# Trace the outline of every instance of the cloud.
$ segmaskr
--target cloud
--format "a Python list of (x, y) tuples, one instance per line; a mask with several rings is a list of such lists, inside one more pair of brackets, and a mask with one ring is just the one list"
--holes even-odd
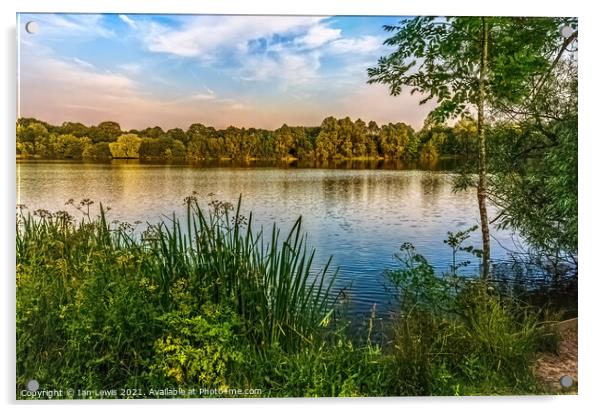
[(136, 30), (137, 26), (136, 22), (126, 15), (120, 14), (118, 17), (131, 28)]
[[(383, 41), (375, 36), (345, 37), (341, 28), (334, 27), (328, 17), (320, 16), (176, 16), (166, 20), (158, 21), (148, 17), (139, 17), (134, 21), (126, 15), (120, 15), (122, 19), (129, 25), (146, 50), (154, 53), (166, 55), (184, 62), (189, 61), (196, 62), (200, 67), (218, 71), (223, 75), (231, 77), (233, 81), (269, 83), (270, 88), (280, 93), (296, 91), (297, 95), (302, 87), (310, 87), (316, 90), (322, 88), (334, 88), (338, 85), (349, 84), (365, 74), (366, 58), (374, 61)], [(324, 69), (324, 62), (331, 58), (339, 59), (340, 69)], [(196, 99), (210, 100), (211, 96), (201, 92)], [(334, 70), (338, 71), (338, 75), (332, 75)]]
[(251, 56), (247, 57), (245, 64), (240, 70), (239, 79), (247, 81), (273, 81), (284, 80), (286, 83), (281, 85), (280, 90), (286, 90), (289, 86), (302, 85), (318, 77), (318, 73), (320, 66), (320, 57), (319, 53), (310, 53), (304, 54), (292, 53), (288, 51), (283, 51), (276, 54), (266, 54), (258, 56)]
[(65, 86), (74, 85), (104, 90), (106, 94), (109, 94), (131, 90), (135, 87), (136, 82), (125, 76), (108, 72), (100, 72), (92, 69), (95, 67), (74, 57), (74, 64), (68, 61), (55, 58), (46, 57), (44, 58), (36, 59), (35, 64), (39, 67), (43, 67), (43, 72), (25, 64), (21, 71), (21, 75), (23, 79), (35, 80), (48, 82), (49, 79), (57, 83)]
[(200, 94), (195, 94), (190, 96), (190, 99), (193, 100), (211, 100), (215, 99), (215, 96), (211, 94), (203, 93), (198, 93)]
[(95, 66), (90, 63), (80, 59), (76, 57), (72, 58), (72, 60), (79, 65), (85, 68), (91, 69), (95, 68), (93, 67)]
[(20, 86), (19, 116), (31, 116), (57, 125), (67, 120), (78, 121), (89, 125), (108, 120), (115, 120), (125, 129), (135, 128), (139, 129), (158, 124), (165, 129), (176, 127), (187, 128), (191, 123), (198, 122), (221, 128), (231, 125), (250, 127), (275, 128), (285, 123), (292, 125), (319, 125), (323, 118), (329, 115), (341, 117), (348, 116), (384, 123), (402, 121), (420, 129), (424, 118), (431, 108), (430, 104), (418, 106), (419, 97), (407, 94), (397, 97), (390, 97), (386, 86), (362, 84), (352, 92), (339, 97), (327, 95), (325, 89), (319, 100), (311, 99), (305, 87), (299, 89), (303, 95), (291, 94), (293, 98), (280, 101), (259, 102), (252, 97), (246, 99), (240, 98), (222, 97), (204, 85), (198, 92), (176, 100), (150, 94), (136, 79), (123, 74), (117, 74), (83, 66), (71, 60), (65, 60), (49, 57), (43, 57), (33, 61), (28, 59), (21, 73)]
[(271, 39), (276, 34), (283, 35), (306, 30), (313, 25), (324, 19), (324, 17), (270, 16), (196, 16), (185, 20), (181, 27), (174, 27), (149, 21), (140, 27), (139, 31), (146, 47), (150, 51), (170, 54), (183, 57), (195, 57), (207, 62), (224, 51), (242, 53), (246, 52), (250, 41), (261, 38)]
[(198, 93), (176, 100), (150, 94), (142, 85), (127, 75), (101, 71), (97, 69), (84, 66), (72, 60), (66, 60), (48, 56), (39, 56), (34, 59), (27, 58), (23, 63), (19, 85), (18, 117), (34, 117), (55, 124), (61, 124), (67, 120), (76, 121), (91, 125), (107, 120), (113, 120), (121, 124), (122, 129), (143, 128), (153, 125), (159, 125), (166, 129), (174, 127), (187, 128), (192, 122), (201, 122), (211, 126), (224, 127), (231, 125), (252, 125), (260, 127), (270, 127), (274, 125), (274, 113), (233, 98), (220, 98), (210, 89), (205, 87)]
[[(170, 24), (147, 20), (143, 24), (137, 24), (137, 32), (147, 50), (182, 58), (196, 59), (203, 67), (217, 67), (235, 80), (253, 82), (268, 82), (280, 92), (313, 82), (327, 82), (345, 83), (343, 76), (327, 78), (321, 70), (323, 60), (334, 56), (345, 61), (344, 67), (356, 67), (363, 56), (373, 56), (380, 49), (382, 41), (375, 36), (344, 37), (341, 29), (331, 27), (327, 17), (299, 16), (196, 16), (174, 21)], [(362, 74), (367, 66), (362, 62)]]
[(303, 36), (299, 38), (297, 42), (300, 47), (310, 48), (314, 48), (319, 47), (329, 42), (341, 37), (341, 29), (336, 29), (330, 28), (322, 24), (318, 24), (310, 27), (308, 31)]
[(323, 22), (327, 17), (287, 16), (198, 16), (185, 20), (181, 25), (175, 27), (149, 20), (138, 31), (147, 49), (153, 52), (170, 54), (177, 57), (197, 59), (203, 66), (222, 66), (222, 70), (236, 80), (249, 81), (269, 81), (281, 91), (317, 78), (320, 67), (321, 52), (317, 49), (333, 40), (340, 38), (342, 30), (329, 28)]
[[(360, 117), (366, 120), (373, 119), (379, 122), (405, 121), (419, 127), (428, 108), (417, 104), (418, 97), (391, 98), (384, 87), (366, 85), (366, 68), (375, 63), (378, 56), (387, 52), (380, 37), (369, 35), (349, 37), (325, 17), (277, 16), (168, 16), (158, 21), (151, 16), (119, 16), (133, 35), (117, 41), (101, 16), (39, 15), (47, 22), (40, 25), (62, 37), (60, 42), (44, 43), (42, 36), (26, 36), (21, 40), (19, 116), (32, 116), (57, 124), (70, 120), (91, 124), (110, 119), (117, 121), (125, 128), (142, 128), (156, 124), (164, 128), (177, 127), (187, 128), (194, 121), (217, 127), (238, 126), (274, 128), (284, 123), (291, 124), (317, 125), (327, 115)], [(83, 29), (89, 23), (94, 36), (110, 36), (99, 42), (116, 56), (94, 66), (85, 60), (94, 59), (86, 54), (72, 55), (78, 42), (91, 34)], [(112, 65), (111, 71), (101, 70)]]
[(329, 50), (333, 53), (341, 54), (352, 53), (355, 55), (360, 54), (371, 54), (379, 51), (382, 47), (382, 40), (375, 36), (368, 35), (355, 38), (344, 38), (331, 42)]
[(189, 96), (190, 101), (191, 100), (213, 100), (217, 98), (217, 97), (214, 91), (206, 87), (204, 87), (204, 91)]

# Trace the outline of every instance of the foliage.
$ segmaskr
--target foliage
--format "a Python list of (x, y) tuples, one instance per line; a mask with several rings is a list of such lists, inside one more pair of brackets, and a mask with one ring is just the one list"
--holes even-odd
[(86, 146), (82, 154), (82, 158), (95, 159), (111, 159), (111, 153), (109, 143), (105, 142), (98, 142), (98, 143)]
[(33, 377), (58, 387), (95, 388), (115, 388), (157, 384), (204, 382), (208, 385), (222, 385), (229, 373), (228, 366), (240, 359), (233, 340), (239, 336), (256, 352), (275, 345), (291, 351), (319, 339), (318, 331), (326, 325), (334, 298), (329, 292), (334, 278), (327, 270), (315, 273), (312, 266), (313, 253), (306, 252), (298, 220), (289, 235), (281, 242), (278, 229), (274, 226), (268, 244), (264, 244), (261, 232), (254, 234), (250, 216), (229, 215), (232, 205), (214, 201), (208, 214), (202, 211), (195, 199), (188, 198), (188, 219), (185, 228), (176, 220), (147, 228), (142, 238), (136, 238), (130, 223), (108, 224), (103, 207), (96, 219), (90, 213), (92, 201), (68, 202), (83, 214), (80, 222), (64, 210), (54, 213), (43, 210), (18, 215), (17, 240), (17, 310), (18, 386)]
[[(470, 116), (478, 101), (478, 83), (481, 54), (481, 17), (415, 17), (402, 20), (398, 25), (387, 25), (384, 30), (393, 34), (384, 43), (397, 49), (389, 55), (380, 58), (376, 67), (368, 69), (369, 83), (380, 83), (388, 85), (391, 95), (399, 95), (406, 86), (412, 93), (421, 92), (424, 96), (422, 103), (435, 99), (437, 104), (431, 113), (432, 121), (441, 122), (454, 117)], [(576, 25), (576, 19), (557, 18), (489, 17), (485, 19), (490, 26), (491, 46), (489, 52), (488, 67), (487, 102), (492, 103), (499, 100), (503, 101), (518, 102), (528, 97), (533, 79), (545, 75), (551, 64), (551, 57), (562, 47), (563, 41), (558, 30), (564, 25)]]
[[(408, 395), (519, 394), (543, 391), (533, 375), (532, 367), (536, 352), (554, 348), (554, 330), (545, 330), (541, 327), (550, 325), (540, 320), (542, 314), (518, 301), (499, 294), (496, 287), (489, 281), (457, 276), (454, 272), (457, 268), (452, 264), (452, 273), (436, 277), (433, 269), (422, 255), (417, 254), (411, 244), (404, 244), (401, 249), (407, 252), (405, 260), (400, 258), (401, 268), (389, 271), (387, 275), (396, 288), (400, 304), (400, 309), (393, 328), (394, 346), (393, 355), (396, 374), (408, 380), (401, 392)], [(466, 240), (469, 230), (449, 235), (447, 243), (455, 251), (464, 248), (471, 253), (475, 252), (469, 247), (461, 247), (462, 242)]]
[(277, 347), (272, 348), (262, 355), (247, 359), (234, 376), (236, 382), (266, 389), (265, 397), (349, 397), (395, 395), (393, 384), (400, 378), (392, 377), (392, 357), (383, 354), (381, 347), (370, 345), (359, 345), (340, 335), (331, 341), (315, 346), (307, 346), (294, 353), (288, 353)]
[[(491, 140), (495, 153), (492, 159), (492, 168), (495, 173), (491, 179), (493, 189), (491, 199), (500, 207), (499, 223), (502, 228), (510, 227), (518, 230), (534, 250), (550, 259), (575, 261), (578, 249), (578, 134), (577, 97), (577, 68), (575, 63), (569, 58), (559, 63), (551, 73), (541, 92), (529, 102), (499, 109), (500, 120), (490, 132)], [(503, 119), (511, 115), (516, 118), (511, 122)]]
[(191, 316), (184, 311), (171, 312), (160, 316), (158, 320), (161, 324), (164, 335), (156, 340), (153, 361), (149, 368), (151, 379), (162, 385), (169, 383), (174, 386), (199, 386), (209, 388), (218, 388), (228, 385), (228, 375), (236, 368), (236, 364), (242, 362), (243, 355), (236, 346), (237, 335), (239, 331), (240, 322), (232, 311), (212, 305), (205, 305), (201, 308), (200, 315)]
[(197, 123), (190, 125), (187, 131), (177, 128), (165, 132), (159, 127), (147, 128), (141, 131), (131, 130), (126, 133), (120, 130), (118, 135), (114, 136), (119, 125), (113, 122), (103, 122), (103, 128), (68, 122), (55, 126), (30, 118), (22, 118), (17, 121), (17, 154), (22, 157), (33, 157), (55, 159), (75, 158), (80, 159), (138, 158), (148, 160), (187, 159), (193, 161), (216, 159), (251, 160), (255, 159), (274, 160), (289, 160), (293, 159), (310, 160), (363, 159), (416, 160), (420, 158), (434, 159), (440, 154), (453, 156), (458, 155), (475, 155), (454, 143), (463, 139), (454, 135), (455, 130), (429, 126), (418, 134), (412, 127), (404, 123), (391, 123), (378, 126), (373, 120), (366, 124), (361, 118), (353, 121), (348, 117), (341, 119), (328, 117), (317, 127), (289, 126), (285, 125), (273, 131), (263, 129), (230, 127), (220, 130)]
[[(28, 214), (22, 205), (17, 216), (17, 390), (33, 376), (46, 388), (70, 388), (79, 389), (204, 387), (221, 389), (236, 388), (259, 388), (263, 397), (489, 394), (534, 393), (544, 391), (535, 381), (529, 367), (538, 349), (554, 349), (553, 330), (540, 331), (536, 312), (497, 294), (490, 284), (456, 276), (436, 276), (432, 266), (407, 243), (400, 268), (389, 272), (390, 280), (396, 283), (400, 306), (390, 326), (381, 332), (389, 337), (382, 346), (372, 342), (373, 319), (359, 341), (349, 333), (346, 320), (333, 323), (334, 296), (330, 292), (333, 279), (328, 270), (310, 271), (312, 254), (306, 254), (299, 220), (282, 242), (275, 227), (265, 244), (261, 233), (252, 232), (252, 215), (243, 217), (238, 206), (214, 200), (202, 212), (196, 193), (186, 199), (188, 210), (184, 226), (175, 218), (145, 228), (139, 237), (133, 224), (107, 221), (105, 208), (94, 218), (91, 199), (66, 203), (82, 213), (80, 221), (65, 211), (53, 213), (40, 209)], [(463, 246), (469, 232), (460, 231), (446, 240), (454, 251), (474, 252)], [(92, 393), (75, 397), (101, 397)]]
[(142, 141), (137, 135), (133, 134), (126, 134), (120, 136), (116, 141), (109, 144), (110, 149), (112, 157), (117, 158), (139, 158), (139, 151)]

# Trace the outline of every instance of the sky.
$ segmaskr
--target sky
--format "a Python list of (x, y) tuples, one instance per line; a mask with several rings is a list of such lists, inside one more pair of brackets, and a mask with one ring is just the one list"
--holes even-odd
[[(382, 25), (399, 23), (400, 17), (348, 16), (256, 16), (113, 14), (18, 14), (17, 19), (18, 55), (18, 117), (34, 117), (56, 125), (69, 120), (90, 125), (109, 120), (117, 121), (125, 129), (139, 129), (158, 125), (165, 129), (176, 127), (187, 129), (193, 122), (221, 128), (229, 126), (276, 129), (283, 124), (317, 126), (327, 116), (359, 118), (380, 123), (405, 122), (419, 129), (430, 109), (428, 105), (418, 105), (420, 97), (405, 93), (397, 97), (390, 96), (385, 85), (367, 85), (367, 68), (376, 65), (378, 58), (391, 52), (392, 48), (382, 44), (387, 37)], [(25, 24), (36, 21), (38, 29), (33, 35), (25, 30)]]

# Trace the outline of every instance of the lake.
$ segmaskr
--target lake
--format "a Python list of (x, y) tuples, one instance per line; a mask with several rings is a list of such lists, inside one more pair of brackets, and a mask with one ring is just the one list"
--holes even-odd
[[(452, 192), (452, 172), (443, 170), (393, 169), (327, 169), (292, 167), (242, 167), (206, 165), (143, 164), (136, 161), (104, 163), (18, 161), (17, 166), (17, 202), (26, 205), (28, 209), (69, 210), (77, 215), (78, 211), (64, 203), (72, 197), (76, 202), (85, 198), (110, 206), (109, 220), (155, 222), (174, 213), (182, 215), (185, 210), (184, 198), (196, 190), (202, 205), (214, 199), (236, 203), (241, 193), (243, 212), (253, 211), (254, 227), (270, 227), (275, 222), (286, 232), (299, 216), (303, 217), (303, 229), (308, 235), (308, 244), (316, 248), (316, 265), (324, 264), (332, 254), (334, 265), (340, 267), (337, 288), (347, 287), (350, 312), (366, 314), (375, 302), (379, 312), (389, 309), (390, 299), (384, 288), (383, 270), (396, 267), (395, 254), (403, 242), (410, 242), (441, 272), (449, 268), (452, 250), (443, 243), (448, 231), (459, 231), (478, 224), (478, 212), (475, 191)], [(492, 228), (492, 261), (508, 258), (506, 248), (515, 250), (518, 238), (510, 233)], [(480, 232), (476, 231), (467, 243), (480, 248)], [(464, 256), (472, 261), (471, 268), (462, 269), (466, 273), (476, 273), (478, 264), (476, 258)]]

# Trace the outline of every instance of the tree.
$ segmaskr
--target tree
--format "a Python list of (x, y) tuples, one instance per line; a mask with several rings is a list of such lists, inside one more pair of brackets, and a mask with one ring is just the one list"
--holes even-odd
[(498, 121), (491, 131), (490, 141), (494, 149), (491, 168), (495, 173), (491, 181), (493, 199), (501, 212), (493, 219), (503, 227), (515, 228), (536, 252), (552, 262), (567, 261), (575, 263), (578, 250), (578, 150), (578, 123), (576, 46), (574, 46), (549, 74), (546, 82), (531, 94), (532, 98), (523, 103), (499, 107), (496, 114)]
[(99, 143), (92, 144), (86, 147), (82, 155), (83, 158), (96, 159), (96, 160), (107, 159), (111, 158), (110, 144), (106, 142), (97, 142)]
[(313, 146), (311, 142), (307, 133), (306, 128), (302, 127), (296, 127), (292, 128), (293, 140), (293, 148), (291, 152), (296, 158), (301, 159), (310, 159), (314, 157), (313, 150)]
[(316, 142), (316, 157), (321, 160), (331, 159), (336, 153), (338, 146), (339, 122), (333, 117), (331, 116), (324, 119), (321, 125), (320, 132), (317, 137)]
[(226, 154), (229, 158), (234, 159), (240, 159), (241, 157), (240, 145), (241, 135), (241, 130), (233, 126), (229, 126), (226, 130), (223, 131), (223, 142)]
[(353, 144), (353, 156), (362, 158), (367, 156), (368, 152), (368, 145), (367, 126), (364, 121), (358, 118), (354, 123), (353, 128), (352, 142)]
[(369, 156), (374, 157), (379, 156), (377, 141), (380, 130), (378, 124), (374, 121), (370, 121), (368, 124), (367, 135), (368, 141), (368, 145), (367, 149)]
[(92, 144), (91, 140), (88, 137), (78, 138), (70, 134), (65, 135), (60, 135), (56, 137), (54, 152), (55, 157), (64, 158), (81, 159), (86, 148)]
[(174, 129), (169, 129), (166, 134), (169, 138), (182, 142), (185, 146), (188, 142), (188, 136), (182, 129), (178, 128), (172, 128)]
[(209, 128), (199, 123), (191, 124), (186, 132), (187, 150), (186, 156), (191, 159), (199, 160), (208, 156), (208, 140), (211, 132)]
[[(380, 150), (383, 156), (388, 159), (400, 159), (408, 154), (406, 152), (414, 138), (414, 134), (412, 128), (405, 124), (401, 123), (389, 123), (388, 125), (384, 125), (381, 127), (378, 139)], [(417, 150), (412, 142), (412, 151)]]
[(140, 133), (145, 137), (153, 138), (157, 139), (165, 136), (165, 133), (161, 127), (157, 126), (153, 127), (150, 127), (145, 129)]
[(257, 130), (257, 145), (255, 149), (255, 153), (258, 158), (263, 159), (272, 159), (275, 157), (274, 150), (274, 135), (272, 131), (264, 130)]
[(294, 142), (294, 138), (291, 129), (288, 125), (284, 124), (279, 128), (275, 132), (275, 152), (278, 158), (281, 159), (288, 157), (290, 151), (292, 147)]
[(86, 126), (81, 123), (77, 122), (63, 122), (59, 129), (61, 134), (70, 134), (76, 137), (80, 138), (88, 135), (89, 130)]
[(451, 118), (467, 116), (477, 112), (478, 168), (477, 197), (479, 208), (483, 248), (482, 277), (487, 278), (489, 274), (490, 248), (489, 223), (487, 208), (487, 157), (485, 133), (486, 110), (503, 102), (519, 102), (527, 99), (534, 80), (539, 81), (544, 79), (553, 62), (553, 56), (564, 46), (558, 30), (564, 25), (574, 23), (575, 19), (563, 18), (473, 17), (453, 17), (444, 19), (433, 17), (418, 17), (404, 20), (398, 25), (384, 26), (385, 30), (393, 34), (384, 44), (398, 48), (389, 55), (380, 58), (377, 66), (368, 69), (369, 83), (380, 83), (388, 85), (391, 95), (399, 95), (404, 87), (409, 87), (412, 93), (422, 93), (421, 104), (433, 100), (438, 103), (429, 116), (433, 121), (442, 123)]
[(134, 134), (125, 134), (118, 137), (116, 142), (109, 143), (109, 147), (111, 152), (112, 157), (117, 158), (139, 158), (139, 150), (142, 142), (141, 138)]
[(473, 151), (479, 146), (477, 141), (479, 132), (477, 123), (470, 117), (464, 117), (455, 124), (452, 130), (452, 134), (455, 139), (457, 147), (455, 149), (456, 153), (468, 156), (476, 151)]
[(95, 127), (90, 128), (88, 136), (91, 138), (93, 143), (102, 142), (115, 142), (122, 133), (120, 126), (117, 122), (111, 121), (105, 121), (100, 123)]
[(422, 160), (427, 161), (432, 161), (437, 159), (439, 155), (435, 142), (431, 139), (423, 145), (420, 152), (420, 156)]
[(182, 158), (186, 156), (186, 148), (183, 142), (179, 140), (173, 140), (170, 146), (171, 156), (175, 158)]
[(18, 122), (17, 129), (17, 149), (21, 154), (28, 155), (37, 155), (38, 151), (37, 144), (48, 137), (48, 130), (41, 122), (29, 122), (24, 124)]
[(238, 135), (235, 139), (236, 151), (232, 158), (239, 160), (249, 160), (252, 156), (257, 146), (257, 134), (256, 130), (251, 130), (243, 128), (238, 133)]
[(354, 124), (348, 116), (344, 118), (339, 120), (338, 136), (337, 143), (335, 151), (335, 155), (348, 159), (353, 157), (354, 138), (353, 136), (355, 132), (354, 129)]

